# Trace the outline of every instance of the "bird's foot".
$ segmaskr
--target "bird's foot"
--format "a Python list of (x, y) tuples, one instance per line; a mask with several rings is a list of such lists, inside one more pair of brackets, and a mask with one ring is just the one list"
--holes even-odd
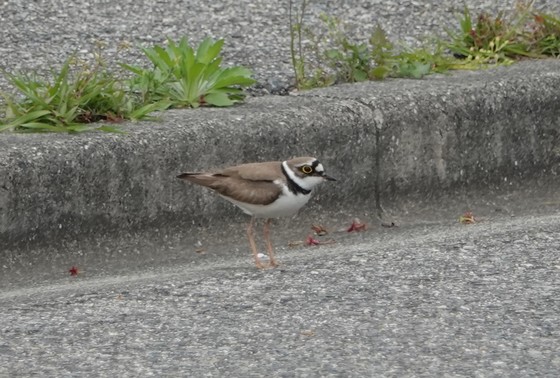
[(268, 264), (265, 264), (259, 260), (260, 261), (255, 261), (255, 266), (259, 269), (264, 269), (268, 268)]
[(279, 263), (275, 260), (271, 260), (268, 265), (271, 268), (275, 268), (279, 266)]
[(271, 268), (275, 268), (279, 266), (279, 264), (277, 261), (273, 260), (267, 262), (263, 262), (260, 260), (256, 261), (255, 260), (255, 264), (258, 269), (264, 269)]

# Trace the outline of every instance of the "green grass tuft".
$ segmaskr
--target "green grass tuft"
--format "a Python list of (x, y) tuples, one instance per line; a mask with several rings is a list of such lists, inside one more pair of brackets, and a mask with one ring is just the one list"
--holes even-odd
[(134, 77), (130, 82), (131, 89), (141, 95), (143, 101), (150, 103), (161, 101), (168, 101), (172, 107), (198, 107), (202, 105), (223, 106), (230, 106), (243, 100), (245, 96), (241, 87), (251, 86), (255, 81), (251, 77), (251, 71), (243, 67), (233, 67), (225, 68), (221, 67), (222, 59), (219, 55), (224, 42), (223, 40), (214, 41), (209, 38), (204, 39), (196, 50), (189, 45), (185, 37), (176, 43), (170, 39), (166, 48), (159, 46), (142, 50), (154, 67), (147, 69), (141, 67), (122, 64), (123, 67), (133, 73)]
[[(508, 65), (519, 59), (528, 58), (539, 58), (560, 55), (560, 19), (556, 16), (534, 10), (531, 4), (520, 4), (508, 15), (491, 16), (483, 12), (473, 20), (467, 7), (458, 19), (460, 25), (456, 31), (448, 31), (449, 38), (437, 40), (435, 45), (413, 49), (407, 48), (396, 48), (379, 24), (373, 31), (367, 41), (356, 41), (351, 38), (342, 21), (334, 17), (324, 14), (320, 16), (322, 27), (311, 29), (303, 25), (303, 14), (308, 1), (303, 0), (294, 20), (290, 12), (292, 62), (296, 78), (296, 84), (299, 90), (331, 85), (335, 83), (358, 82), (366, 80), (379, 80), (391, 77), (405, 77), (419, 79), (431, 73), (460, 69), (479, 69), (499, 65)], [(304, 45), (302, 35), (306, 35), (310, 43)], [(291, 0), (290, 9), (294, 6)]]
[(120, 78), (108, 70), (99, 52), (93, 65), (81, 62), (74, 56), (69, 57), (58, 72), (52, 72), (51, 78), (42, 78), (37, 75), (4, 74), (17, 91), (17, 95), (2, 94), (5, 101), (4, 118), (0, 118), (0, 131), (33, 132), (69, 132), (74, 133), (94, 130), (114, 132), (121, 132), (113, 125), (124, 120), (137, 120), (149, 118), (150, 113), (171, 107), (230, 106), (243, 100), (245, 96), (242, 88), (254, 83), (249, 70), (242, 67), (221, 68), (222, 59), (219, 55), (224, 41), (206, 39), (194, 50), (184, 38), (178, 43), (169, 40), (166, 48), (159, 46), (142, 50), (154, 66), (148, 69), (124, 64), (120, 65), (135, 75), (130, 81)]
[(0, 120), (0, 131), (10, 130), (24, 132), (80, 132), (97, 128), (87, 125), (95, 122), (102, 121), (114, 123), (126, 118), (132, 118), (138, 110), (133, 102), (127, 95), (119, 80), (112, 75), (99, 63), (92, 67), (80, 66), (74, 56), (66, 60), (59, 72), (53, 72), (51, 79), (45, 79), (32, 75), (18, 75), (5, 73), (10, 83), (19, 92), (17, 97), (4, 95), (6, 103), (5, 119)]

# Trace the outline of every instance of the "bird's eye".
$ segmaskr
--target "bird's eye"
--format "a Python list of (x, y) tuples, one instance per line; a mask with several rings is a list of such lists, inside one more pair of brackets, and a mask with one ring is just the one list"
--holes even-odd
[(309, 174), (313, 172), (313, 168), (312, 167), (308, 165), (305, 165), (301, 167), (301, 171), (305, 174)]

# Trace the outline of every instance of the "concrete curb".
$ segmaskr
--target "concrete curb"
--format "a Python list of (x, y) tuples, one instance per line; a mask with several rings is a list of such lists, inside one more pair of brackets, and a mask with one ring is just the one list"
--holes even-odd
[(89, 237), (100, 238), (152, 228), (164, 230), (188, 228), (238, 213), (232, 206), (201, 189), (175, 179), (176, 173), (251, 161), (275, 160), (300, 155), (312, 155), (321, 158), (329, 173), (342, 179), (334, 186), (324, 186), (314, 204), (316, 211), (339, 209), (351, 204), (379, 210), (383, 202), (399, 195), (449, 190), (464, 185), (487, 186), (507, 180), (534, 178), (557, 179), (560, 171), (560, 60), (524, 61), (511, 67), (433, 76), (423, 80), (392, 80), (340, 86), (306, 92), (296, 96), (280, 97), (272, 96), (250, 99), (246, 104), (227, 109), (174, 110), (162, 114), (160, 122), (145, 122), (125, 127), (129, 134), (39, 135), (0, 135), (0, 244), (4, 250), (25, 250)]

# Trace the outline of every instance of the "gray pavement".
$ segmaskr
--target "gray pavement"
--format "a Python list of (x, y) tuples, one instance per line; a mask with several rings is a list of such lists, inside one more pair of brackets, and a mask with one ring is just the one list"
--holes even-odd
[[(0, 295), (0, 376), (77, 376), (310, 377), (329, 376), (352, 377), (376, 376), (397, 377), (557, 377), (560, 370), (560, 334), (557, 326), (560, 322), (560, 215), (534, 212), (531, 207), (515, 216), (491, 211), (475, 225), (462, 225), (435, 210), (430, 216), (440, 221), (414, 218), (396, 228), (384, 228), (372, 223), (368, 231), (358, 234), (333, 233), (338, 244), (290, 249), (280, 248), (281, 269), (258, 271), (252, 266), (248, 253), (228, 255), (210, 253), (212, 258), (161, 269), (151, 266), (141, 271), (111, 276), (82, 275), (35, 286), (5, 290)], [(560, 200), (556, 198), (533, 198), (533, 204), (545, 203), (557, 209)], [(233, 247), (221, 247), (233, 253)]]

